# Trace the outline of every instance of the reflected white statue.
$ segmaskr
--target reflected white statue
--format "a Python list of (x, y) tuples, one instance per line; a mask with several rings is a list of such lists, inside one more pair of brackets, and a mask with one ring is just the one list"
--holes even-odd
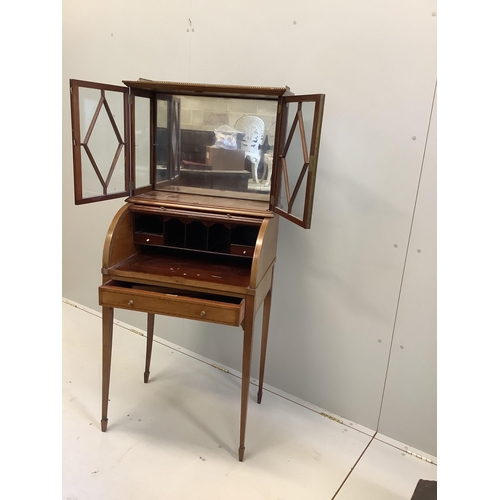
[(261, 157), (262, 154), (260, 148), (263, 144), (264, 141), (265, 125), (262, 119), (256, 116), (251, 115), (247, 115), (237, 120), (235, 127), (237, 130), (245, 134), (241, 141), (241, 149), (245, 151), (245, 155), (250, 161), (252, 166), (251, 168), (252, 178), (254, 182), (259, 183), (257, 172)]

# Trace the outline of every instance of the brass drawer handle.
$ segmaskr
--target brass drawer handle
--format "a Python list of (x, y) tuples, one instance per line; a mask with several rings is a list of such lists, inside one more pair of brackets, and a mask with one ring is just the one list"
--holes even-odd
[(201, 311), (200, 316), (203, 317), (207, 314), (206, 313), (205, 311)]
[(132, 306), (134, 302), (132, 301), (134, 300), (129, 300), (128, 303), (129, 306)]

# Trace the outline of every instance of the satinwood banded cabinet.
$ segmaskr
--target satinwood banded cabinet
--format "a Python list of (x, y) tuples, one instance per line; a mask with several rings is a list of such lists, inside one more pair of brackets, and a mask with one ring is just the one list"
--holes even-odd
[(257, 401), (261, 403), (278, 233), (279, 215), (305, 228), (310, 227), (324, 103), (324, 94), (294, 96), (288, 87), (263, 87), (166, 82), (141, 79), (119, 86), (76, 80), (70, 80), (75, 202), (81, 204), (126, 196), (125, 202), (111, 222), (104, 244), (99, 302), (102, 307), (102, 432), (107, 429), (114, 308), (142, 311), (147, 314), (147, 331), (144, 382), (149, 380), (155, 314), (159, 314), (243, 328), (243, 343), (239, 459), (243, 461), (255, 316), (262, 305), (263, 311), (260, 367)]

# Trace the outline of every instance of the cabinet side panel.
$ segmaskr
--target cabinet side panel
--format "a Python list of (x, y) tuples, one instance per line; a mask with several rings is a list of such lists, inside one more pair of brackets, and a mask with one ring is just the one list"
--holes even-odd
[(261, 227), (256, 243), (250, 281), (250, 287), (255, 289), (257, 287), (269, 268), (276, 258), (276, 254), (278, 235), (279, 218), (275, 216), (274, 218), (265, 219)]
[(124, 205), (117, 213), (113, 220), (107, 233), (103, 250), (103, 270), (110, 268), (126, 258), (134, 254), (138, 251), (137, 247), (133, 242), (133, 217), (128, 205)]

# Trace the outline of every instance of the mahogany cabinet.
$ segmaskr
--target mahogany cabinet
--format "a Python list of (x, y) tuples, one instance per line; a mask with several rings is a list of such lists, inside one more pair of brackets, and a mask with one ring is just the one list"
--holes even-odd
[(141, 79), (136, 81), (124, 81), (124, 87), (76, 80), (70, 80), (72, 120), (75, 203), (79, 204), (126, 196), (125, 203), (112, 220), (103, 249), (102, 283), (98, 291), (103, 323), (102, 432), (107, 429), (114, 308), (143, 311), (148, 317), (144, 382), (149, 380), (155, 314), (160, 314), (239, 327), (243, 327), (243, 346), (239, 460), (243, 461), (255, 315), (262, 305), (263, 311), (260, 369), (257, 402), (261, 403), (278, 231), (278, 214), (305, 228), (310, 228), (324, 101), (324, 94), (296, 96), (286, 87), (260, 87), (164, 82)]

